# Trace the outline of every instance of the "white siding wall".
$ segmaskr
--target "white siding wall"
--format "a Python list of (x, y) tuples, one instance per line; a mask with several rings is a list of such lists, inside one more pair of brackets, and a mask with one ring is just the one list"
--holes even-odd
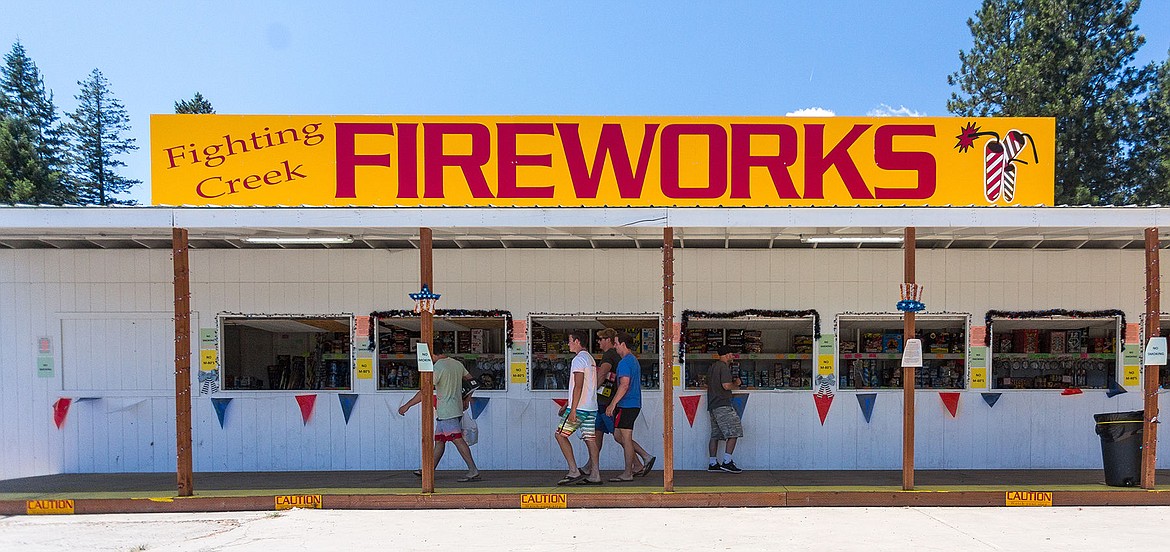
[[(175, 466), (173, 391), (63, 391), (61, 319), (87, 314), (168, 312), (173, 308), (169, 251), (0, 250), (0, 443), (0, 478), (67, 472), (171, 471)], [(374, 380), (355, 380), (360, 396), (349, 424), (345, 424), (335, 393), (320, 392), (313, 418), (303, 426), (293, 392), (235, 393), (222, 430), (207, 396), (193, 397), (195, 467), (198, 471), (392, 469), (415, 468), (419, 457), (418, 410), (403, 418), (394, 412), (410, 393), (374, 391)], [(406, 294), (418, 289), (417, 251), (200, 251), (191, 252), (193, 329), (213, 326), (217, 313), (355, 313), (412, 307)], [(660, 250), (436, 250), (436, 287), (445, 308), (506, 308), (523, 320), (529, 313), (654, 312), (661, 310)], [(955, 420), (947, 414), (935, 392), (918, 392), (916, 465), (921, 468), (1099, 468), (1100, 456), (1091, 413), (1142, 408), (1140, 393), (1135, 390), (1108, 400), (1100, 390), (1066, 398), (1052, 391), (1007, 391), (992, 410), (975, 390), (963, 393)], [(837, 312), (891, 311), (903, 268), (900, 250), (676, 250), (676, 308), (722, 311), (743, 308), (816, 308), (822, 315), (822, 332), (831, 333)], [(931, 311), (969, 312), (977, 326), (988, 309), (1125, 309), (1129, 322), (1137, 322), (1144, 305), (1141, 251), (1034, 251), (922, 250), (918, 258), (918, 281), (927, 285), (924, 300)], [(746, 468), (807, 469), (897, 469), (900, 464), (901, 392), (879, 392), (871, 423), (865, 423), (852, 392), (839, 391), (823, 427), (807, 392), (753, 392), (745, 413), (746, 436), (736, 452), (737, 463)], [(564, 465), (551, 436), (555, 420), (554, 392), (533, 392), (515, 384), (506, 392), (480, 394), (492, 398), (480, 419), (481, 441), (473, 451), (484, 469), (555, 469)], [(676, 455), (679, 468), (701, 468), (706, 460), (707, 416), (701, 410), (691, 428), (676, 402)], [(650, 452), (661, 454), (661, 394), (650, 391), (635, 433)], [(54, 379), (36, 377), (36, 337), (51, 336), (56, 357)], [(53, 426), (51, 404), (61, 397), (101, 396), (74, 405), (62, 430)], [(602, 465), (617, 468), (620, 448), (609, 441)], [(460, 468), (459, 455), (449, 454), (442, 468)], [(128, 350), (134, 343), (108, 343), (108, 347)], [(1170, 452), (1163, 451), (1160, 466), (1170, 466)], [(160, 369), (169, 377), (171, 358)]]
[[(105, 319), (111, 313), (138, 312), (150, 317), (160, 312), (173, 312), (172, 267), (169, 252), (72, 250), (68, 251), (0, 250), (0, 444), (0, 477), (7, 478), (66, 472), (122, 472), (175, 470), (174, 388), (150, 391), (123, 389), (130, 383), (114, 377), (105, 382), (88, 379), (85, 386), (102, 388), (64, 391), (61, 327), (63, 319)], [(54, 378), (37, 377), (37, 338), (51, 337), (54, 360)], [(96, 345), (95, 357), (109, 361), (141, 344), (118, 338)], [(52, 405), (59, 398), (102, 397), (98, 400), (74, 402), (62, 430), (54, 427)], [(173, 325), (161, 350), (171, 352), (157, 366), (173, 383)], [(67, 366), (80, 367), (86, 362), (69, 358)]]

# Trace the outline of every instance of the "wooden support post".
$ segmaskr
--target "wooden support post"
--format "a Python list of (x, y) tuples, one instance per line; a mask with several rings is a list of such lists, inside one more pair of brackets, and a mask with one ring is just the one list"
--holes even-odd
[[(431, 398), (433, 394), (433, 372), (420, 372), (420, 387), (422, 400), (421, 419), (421, 447), (422, 493), (434, 493), (434, 424), (435, 420), (434, 403)], [(424, 285), (433, 289), (433, 263), (432, 232), (430, 228), (420, 228), (420, 287)], [(433, 329), (434, 325), (433, 314), (424, 309), (420, 314), (421, 322), (421, 339), (433, 352)]]
[(662, 358), (660, 385), (662, 389), (663, 405), (663, 476), (664, 492), (674, 492), (674, 453), (673, 378), (674, 370), (673, 366), (674, 348), (673, 343), (674, 287), (673, 228), (667, 226), (664, 230), (663, 253), (663, 293)]
[[(1159, 413), (1158, 396), (1159, 380), (1161, 365), (1145, 366), (1144, 389), (1144, 411), (1141, 485), (1143, 489), (1151, 489), (1155, 487), (1157, 432), (1157, 420)], [(1160, 242), (1157, 228), (1146, 228), (1145, 233), (1146, 287), (1146, 322), (1145, 335), (1147, 339), (1161, 335), (1160, 324), (1160, 277), (1159, 250)]]
[(175, 336), (175, 387), (177, 478), (178, 496), (193, 496), (192, 430), (191, 415), (191, 391), (190, 294), (190, 279), (188, 245), (188, 231), (183, 228), (173, 228), (172, 239)]
[[(903, 370), (903, 400), (904, 404), (903, 429), (903, 453), (902, 486), (903, 490), (914, 490), (914, 449), (915, 427), (915, 368), (906, 366)], [(904, 233), (904, 279), (906, 283), (915, 283), (915, 270), (916, 238), (915, 227), (906, 227)], [(907, 311), (904, 315), (904, 330), (903, 343), (915, 337), (915, 314)]]

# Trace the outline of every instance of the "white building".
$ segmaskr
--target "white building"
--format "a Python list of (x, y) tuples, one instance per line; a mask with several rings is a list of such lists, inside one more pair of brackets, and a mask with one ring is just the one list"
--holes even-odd
[[(564, 465), (552, 437), (560, 391), (541, 390), (556, 378), (535, 376), (536, 359), (530, 343), (541, 319), (549, 330), (653, 321), (663, 312), (662, 228), (675, 228), (675, 323), (687, 310), (720, 313), (750, 309), (818, 312), (820, 333), (831, 336), (833, 402), (822, 425), (813, 399), (816, 353), (797, 353), (796, 337), (816, 332), (811, 320), (690, 321), (689, 329), (711, 329), (722, 337), (758, 329), (764, 343), (756, 358), (746, 351), (740, 367), (755, 366), (736, 462), (746, 469), (898, 469), (901, 465), (902, 394), (873, 362), (863, 379), (850, 362), (865, 354), (866, 335), (901, 326), (895, 306), (904, 273), (901, 244), (808, 244), (802, 235), (900, 236), (905, 226), (918, 229), (917, 282), (925, 286), (919, 327), (948, 335), (952, 348), (943, 353), (954, 378), (935, 370), (937, 387), (916, 393), (916, 467), (920, 469), (1095, 468), (1102, 465), (1092, 414), (1142, 409), (1142, 392), (1121, 350), (1136, 343), (1145, 308), (1143, 229), (1168, 225), (1170, 208), (912, 208), (636, 209), (58, 208), (0, 207), (0, 441), (0, 479), (77, 472), (159, 472), (176, 470), (172, 228), (190, 231), (193, 458), (195, 471), (396, 470), (419, 466), (419, 410), (402, 417), (395, 412), (413, 391), (384, 389), (386, 359), (368, 349), (359, 327), (371, 312), (412, 309), (408, 293), (419, 291), (418, 227), (435, 231), (434, 278), (440, 309), (507, 310), (517, 323), (517, 341), (497, 358), (508, 373), (504, 390), (485, 390), (476, 457), (482, 469), (557, 469)], [(273, 341), (300, 339), (292, 319), (332, 318), (347, 326), (349, 350), (304, 351), (305, 363), (344, 357), (345, 374), (326, 381), (274, 383), (290, 367), (277, 360), (271, 378), (227, 366), (250, 354), (297, 358), (304, 344), (258, 344), (233, 328), (243, 341), (228, 343), (225, 321), (268, 333)], [(991, 334), (1045, 337), (1040, 349), (991, 351), (983, 389), (970, 381), (987, 311), (1049, 311), (1094, 311), (1095, 317), (1000, 321)], [(676, 397), (674, 422), (676, 469), (702, 469), (707, 461), (708, 420), (701, 401), (692, 426)], [(661, 391), (645, 390), (645, 405), (634, 434), (653, 454), (662, 451)], [(345, 236), (354, 241), (335, 245), (260, 245), (244, 241), (253, 236)], [(215, 350), (218, 391), (199, 380), (201, 350)], [(1053, 353), (1056, 342), (1084, 328), (1088, 352)], [(314, 413), (304, 423), (295, 395), (316, 394)], [(54, 404), (60, 397), (73, 399), (61, 428), (54, 424)], [(211, 398), (232, 398), (221, 429)], [(684, 374), (674, 396), (703, 395)], [(867, 423), (855, 395), (877, 394)], [(358, 395), (347, 424), (337, 395)], [(958, 392), (958, 410), (952, 418), (939, 392)], [(617, 468), (620, 448), (609, 443), (602, 467)], [(661, 349), (646, 333), (644, 369)], [(373, 378), (359, 378), (360, 359), (373, 357)], [(692, 346), (687, 358), (697, 375), (701, 354)], [(1129, 392), (1107, 397), (1111, 381)], [(982, 393), (1003, 393), (991, 408)], [(459, 466), (458, 457), (445, 459), (442, 468)], [(785, 388), (774, 389), (785, 365)]]

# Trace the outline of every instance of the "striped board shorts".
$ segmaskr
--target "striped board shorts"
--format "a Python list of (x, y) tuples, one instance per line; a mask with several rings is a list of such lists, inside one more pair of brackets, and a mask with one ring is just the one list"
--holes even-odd
[(711, 430), (711, 439), (716, 440), (725, 440), (744, 436), (741, 421), (734, 408), (730, 406), (719, 406), (710, 412)]
[(556, 432), (564, 437), (568, 437), (578, 430), (581, 432), (581, 438), (587, 440), (592, 440), (596, 438), (595, 430), (597, 413), (596, 411), (576, 410), (577, 420), (575, 424), (568, 421), (569, 410), (568, 409), (561, 415), (561, 419)]

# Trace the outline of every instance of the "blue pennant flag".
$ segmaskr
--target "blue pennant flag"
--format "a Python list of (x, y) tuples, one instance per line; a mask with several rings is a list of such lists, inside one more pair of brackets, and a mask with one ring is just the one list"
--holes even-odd
[(338, 396), (346, 424), (348, 424), (354, 405), (358, 397), (358, 394), (339, 394)]
[(473, 419), (478, 419), (486, 407), (489, 400), (487, 397), (472, 397), (470, 405), (470, 409)]
[(981, 394), (983, 399), (989, 407), (993, 407), (999, 399), (1002, 393), (989, 393), (985, 392)]
[(745, 393), (738, 394), (733, 394), (732, 399), (733, 406), (740, 418), (742, 420), (749, 395)]
[(1127, 393), (1126, 389), (1118, 385), (1115, 380), (1111, 380), (1106, 394), (1107, 397), (1110, 398), (1120, 394)]
[(866, 422), (870, 423), (873, 410), (876, 400), (877, 393), (868, 393), (864, 394), (857, 394), (856, 396)]
[(225, 423), (225, 416), (228, 405), (232, 400), (232, 398), (212, 398), (211, 400), (218, 418), (219, 423), (222, 429)]

